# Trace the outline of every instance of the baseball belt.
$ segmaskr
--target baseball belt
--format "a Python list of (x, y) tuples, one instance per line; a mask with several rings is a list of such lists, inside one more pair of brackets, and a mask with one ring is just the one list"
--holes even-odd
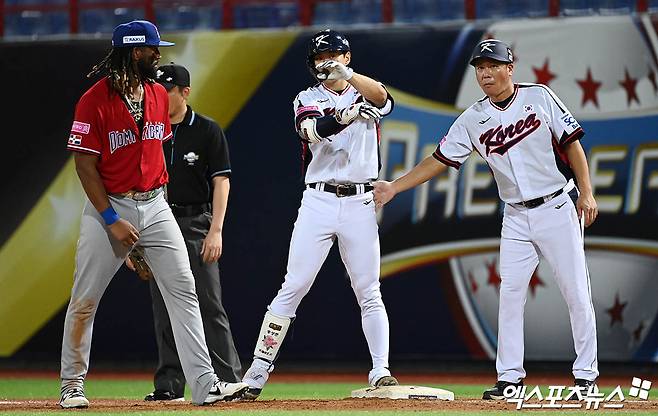
[(111, 195), (115, 197), (126, 198), (132, 199), (136, 201), (147, 201), (153, 199), (163, 190), (162, 186), (155, 189), (148, 191), (137, 191), (133, 190), (122, 193), (113, 194)]
[(352, 195), (362, 194), (373, 190), (374, 188), (371, 184), (367, 183), (359, 184), (332, 184), (321, 182), (307, 184), (307, 187), (335, 194), (337, 197), (354, 196)]
[(530, 209), (535, 208), (543, 204), (564, 193), (568, 193), (575, 188), (575, 184), (571, 178), (564, 187), (550, 194), (530, 200), (520, 202), (512, 204), (518, 206), (522, 206)]
[(538, 207), (563, 193), (563, 189), (559, 189), (559, 190), (545, 196), (536, 198), (529, 200), (516, 203), (514, 204), (517, 205), (522, 206), (530, 209)]
[(186, 205), (170, 204), (171, 209), (175, 217), (189, 217), (199, 215), (206, 212), (211, 212), (211, 207), (210, 203), (206, 203), (202, 204), (194, 204)]

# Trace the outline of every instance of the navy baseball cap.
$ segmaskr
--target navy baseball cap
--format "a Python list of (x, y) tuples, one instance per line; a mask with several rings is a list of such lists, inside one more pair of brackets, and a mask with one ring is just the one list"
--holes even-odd
[(172, 46), (176, 44), (161, 40), (157, 27), (151, 22), (143, 20), (135, 20), (127, 23), (121, 24), (114, 28), (112, 39), (112, 47), (119, 47), (152, 46)]
[(505, 63), (513, 63), (513, 56), (510, 46), (500, 40), (492, 39), (487, 39), (478, 43), (473, 52), (469, 64), (475, 67), (475, 61), (480, 58), (486, 58)]
[(173, 63), (170, 64), (159, 66), (156, 75), (156, 81), (165, 87), (166, 90), (168, 91), (175, 86), (186, 87), (190, 87), (190, 75), (188, 70), (184, 67), (180, 65), (177, 65)]

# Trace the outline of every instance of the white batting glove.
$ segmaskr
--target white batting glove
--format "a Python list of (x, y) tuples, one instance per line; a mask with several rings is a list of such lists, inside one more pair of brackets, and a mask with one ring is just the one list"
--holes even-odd
[(336, 111), (335, 118), (338, 123), (345, 125), (349, 124), (358, 117), (368, 120), (374, 119), (372, 120), (380, 119), (382, 115), (381, 111), (372, 105), (363, 102), (350, 105), (350, 106)]
[(320, 72), (317, 75), (317, 77), (320, 81), (329, 80), (348, 80), (352, 78), (353, 74), (353, 70), (347, 66), (337, 61), (330, 60), (322, 63), (316, 66), (316, 70)]

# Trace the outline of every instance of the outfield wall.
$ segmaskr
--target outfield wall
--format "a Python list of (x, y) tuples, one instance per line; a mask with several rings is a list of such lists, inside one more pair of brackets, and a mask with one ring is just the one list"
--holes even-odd
[[(467, 61), (472, 47), (485, 36), (495, 36), (512, 44), (516, 57), (515, 80), (547, 83), (561, 97), (587, 132), (582, 142), (590, 162), (600, 216), (586, 237), (601, 360), (655, 362), (658, 358), (658, 237), (658, 60), (658, 16), (638, 16), (506, 21), (460, 25), (353, 29), (346, 32), (353, 48), (353, 68), (385, 82), (397, 102), (394, 112), (381, 123), (382, 178), (395, 178), (430, 153), (460, 111), (481, 96)], [(185, 64), (192, 72), (192, 107), (218, 121), (226, 130), (232, 157), (233, 176), (221, 264), (224, 299), (241, 356), (249, 358), (267, 302), (275, 295), (285, 272), (288, 243), (303, 187), (299, 142), (293, 128), (292, 99), (312, 82), (304, 63), (309, 32), (278, 31), (172, 34), (163, 37), (177, 41), (175, 48), (163, 49), (162, 61)], [(73, 257), (83, 197), (69, 154), (64, 150), (76, 100), (92, 82), (84, 76), (109, 48), (109, 39), (0, 44), (0, 69), (6, 92), (3, 105), (5, 160), (0, 166), (1, 177), (0, 278), (0, 353), (4, 360), (58, 360), (64, 314), (73, 274)], [(491, 176), (480, 158), (473, 155), (459, 172), (453, 171), (397, 198), (379, 214), (382, 249), (382, 289), (391, 324), (391, 354), (394, 359), (491, 359), (495, 353), (499, 233), (502, 208)], [(333, 249), (311, 292), (303, 302), (283, 354), (288, 358), (352, 360), (368, 358), (357, 307), (337, 251)], [(103, 299), (96, 321), (92, 356), (99, 360), (116, 360), (121, 354), (136, 362), (155, 358), (148, 286), (122, 268)], [(567, 309), (544, 261), (533, 278), (526, 307), (526, 356), (534, 360), (571, 360), (573, 353)]]

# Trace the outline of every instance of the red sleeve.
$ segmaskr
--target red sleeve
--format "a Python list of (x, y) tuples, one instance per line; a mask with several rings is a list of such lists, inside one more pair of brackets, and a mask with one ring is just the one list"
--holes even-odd
[(68, 142), (67, 149), (71, 151), (93, 154), (100, 156), (102, 147), (100, 134), (101, 128), (100, 124), (101, 118), (99, 115), (99, 106), (94, 101), (92, 95), (84, 94), (76, 106), (75, 115)]

